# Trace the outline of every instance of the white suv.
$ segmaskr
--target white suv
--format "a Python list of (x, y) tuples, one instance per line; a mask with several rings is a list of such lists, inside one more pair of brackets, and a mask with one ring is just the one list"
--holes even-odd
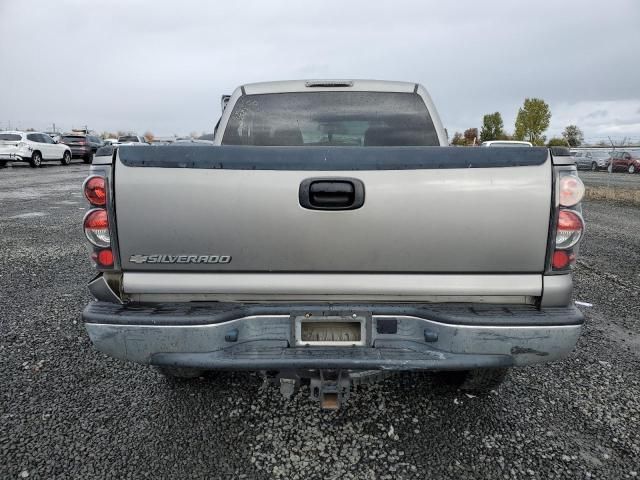
[(4, 167), (8, 161), (22, 161), (29, 162), (32, 167), (39, 167), (43, 161), (47, 161), (54, 160), (59, 161), (64, 165), (69, 165), (72, 157), (71, 150), (68, 146), (58, 143), (45, 133), (35, 132), (5, 131), (0, 133), (0, 167)]

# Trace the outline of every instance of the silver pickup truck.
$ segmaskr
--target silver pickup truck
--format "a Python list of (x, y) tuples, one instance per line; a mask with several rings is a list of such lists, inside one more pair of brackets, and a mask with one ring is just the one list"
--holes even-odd
[(539, 148), (448, 148), (445, 131), (426, 89), (412, 82), (350, 81), (291, 81), (243, 85), (228, 98), (215, 135), (215, 145), (122, 146), (99, 149), (83, 188), (91, 207), (83, 222), (98, 274), (88, 285), (96, 300), (83, 311), (84, 324), (95, 347), (113, 357), (155, 366), (171, 377), (197, 377), (210, 370), (254, 370), (280, 385), (287, 396), (302, 382), (309, 382), (311, 396), (325, 408), (338, 408), (348, 397), (351, 385), (391, 371), (437, 371), (440, 378), (477, 394), (498, 387), (509, 368), (560, 359), (575, 347), (584, 319), (572, 302), (572, 269), (584, 227), (580, 203), (585, 190), (568, 151)]

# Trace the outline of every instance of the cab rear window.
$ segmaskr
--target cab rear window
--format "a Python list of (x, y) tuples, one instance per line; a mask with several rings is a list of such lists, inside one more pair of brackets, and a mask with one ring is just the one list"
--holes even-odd
[(439, 146), (436, 129), (425, 104), (420, 95), (413, 93), (379, 92), (293, 92), (291, 93), (244, 95), (238, 99), (231, 114), (221, 144), (230, 145), (283, 146)]

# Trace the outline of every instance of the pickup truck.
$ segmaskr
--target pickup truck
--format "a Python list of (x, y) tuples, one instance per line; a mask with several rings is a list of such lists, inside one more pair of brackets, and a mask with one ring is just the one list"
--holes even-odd
[(309, 384), (310, 396), (330, 410), (346, 402), (351, 385), (392, 372), (433, 372), (436, 377), (466, 391), (482, 393), (498, 387), (510, 368), (561, 359), (575, 347), (584, 319), (572, 300), (572, 270), (584, 228), (580, 203), (585, 190), (568, 150), (540, 148), (448, 148), (444, 129), (427, 90), (416, 83), (353, 80), (345, 81), (293, 81), (250, 84), (239, 87), (227, 101), (212, 144), (105, 147), (98, 151), (83, 189), (91, 207), (83, 220), (97, 274), (88, 285), (95, 299), (83, 312), (84, 323), (95, 348), (113, 357), (154, 366), (169, 377), (192, 378), (214, 370), (258, 370), (290, 396), (301, 383)]

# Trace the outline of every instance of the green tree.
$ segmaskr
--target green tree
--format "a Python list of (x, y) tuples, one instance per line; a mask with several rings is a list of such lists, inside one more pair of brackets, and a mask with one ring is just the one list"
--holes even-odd
[(466, 142), (463, 136), (460, 132), (455, 132), (453, 136), (451, 141), (451, 145), (460, 146), (465, 146)]
[(558, 137), (552, 137), (547, 144), (548, 147), (552, 147), (557, 146), (567, 147), (568, 146), (567, 141), (566, 139)]
[(474, 145), (477, 143), (478, 137), (478, 129), (474, 127), (475, 128), (470, 128), (464, 131), (464, 138), (466, 142), (467, 145)]
[(536, 145), (543, 145), (546, 139), (543, 134), (549, 126), (551, 114), (548, 104), (541, 99), (535, 98), (526, 98), (523, 106), (519, 109), (515, 124), (515, 128), (514, 137), (519, 140), (527, 140)]
[(568, 125), (564, 130), (562, 134), (563, 137), (568, 143), (571, 147), (579, 147), (584, 141), (584, 135), (580, 128), (575, 125)]
[(504, 130), (504, 126), (502, 118), (500, 112), (496, 112), (492, 114), (488, 114), (484, 115), (483, 120), (483, 124), (481, 128), (480, 139), (481, 142), (492, 140), (496, 140), (501, 139), (505, 136)]

